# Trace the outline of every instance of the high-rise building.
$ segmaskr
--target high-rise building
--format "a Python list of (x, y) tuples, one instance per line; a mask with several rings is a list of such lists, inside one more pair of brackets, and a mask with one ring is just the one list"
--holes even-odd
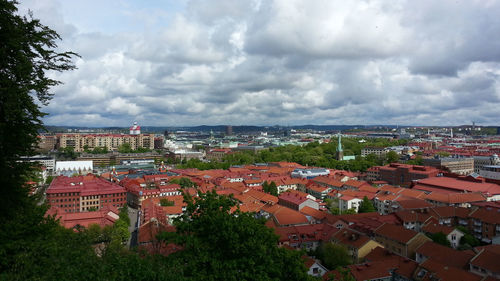
[(232, 135), (233, 133), (233, 129), (231, 125), (227, 125), (229, 126), (226, 126), (226, 135)]
[(337, 160), (342, 161), (344, 157), (343, 150), (341, 142), (341, 135), (339, 132), (338, 137), (338, 143), (336, 155)]

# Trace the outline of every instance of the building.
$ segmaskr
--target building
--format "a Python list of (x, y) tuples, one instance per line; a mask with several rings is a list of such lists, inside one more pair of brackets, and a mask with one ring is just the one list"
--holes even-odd
[[(432, 177), (415, 181), (413, 188), (414, 189), (423, 191), (427, 193), (431, 193), (426, 200), (431, 201), (438, 201), (431, 198), (437, 196), (435, 193), (442, 193), (446, 194), (453, 193), (480, 193), (487, 197), (487, 201), (495, 201), (500, 200), (500, 185), (493, 183), (486, 182), (484, 179), (475, 179), (471, 177)], [(480, 202), (479, 200), (471, 201), (472, 202)]]
[(113, 225), (115, 221), (119, 219), (119, 211), (115, 208), (103, 208), (99, 210), (95, 211), (83, 212), (65, 212), (59, 213), (60, 208), (53, 208), (47, 213), (51, 215), (55, 215), (61, 225), (69, 229), (80, 227), (88, 227), (93, 224), (97, 224), (101, 227)]
[(72, 212), (70, 213), (98, 210), (105, 207), (111, 207), (118, 208), (126, 205), (126, 192), (125, 188), (96, 176), (92, 175), (70, 177), (62, 176), (56, 177), (52, 182), (46, 192), (47, 200), (51, 207), (57, 207), (65, 212)]
[(80, 174), (82, 175), (93, 172), (93, 162), (91, 161), (56, 161), (56, 163), (54, 173), (58, 175), (68, 175), (70, 176), (76, 173), (76, 174)]
[(314, 178), (318, 176), (326, 176), (330, 174), (330, 170), (324, 168), (304, 169), (296, 168), (291, 174), (292, 177), (297, 178), (311, 179)]
[(298, 193), (286, 192), (279, 194), (278, 200), (278, 204), (299, 211), (304, 207), (307, 206), (314, 209), (318, 210), (319, 208), (319, 203), (302, 195)]
[(33, 163), (37, 163), (42, 166), (45, 167), (48, 172), (51, 173), (54, 171), (55, 167), (55, 158), (53, 158), (49, 156), (39, 155), (35, 155), (37, 156), (26, 157), (22, 157), (21, 160), (24, 161)]
[(225, 148), (221, 148), (223, 149), (213, 149), (209, 150), (206, 154), (206, 159), (213, 161), (219, 162), (227, 155), (231, 153), (231, 149)]
[(38, 137), (38, 145), (37, 150), (44, 152), (55, 150), (57, 146), (57, 137), (53, 135), (41, 135), (39, 136)]
[(382, 245), (375, 241), (371, 239), (366, 235), (360, 232), (347, 228), (343, 228), (332, 235), (331, 241), (337, 244), (340, 244), (346, 247), (351, 258), (354, 263), (357, 263), (363, 261), (366, 255), (370, 253), (371, 251), (377, 247), (383, 247)]
[(137, 163), (148, 163), (161, 161), (163, 157), (155, 151), (150, 152), (142, 153), (126, 153), (112, 152), (104, 154), (100, 154), (82, 153), (76, 160), (83, 161), (92, 161), (94, 166), (108, 166), (124, 164)]
[(342, 195), (342, 196), (338, 198), (339, 203), (338, 205), (340, 213), (344, 212), (350, 209), (354, 209), (357, 213), (361, 203), (364, 199), (347, 195)]
[(490, 156), (475, 156), (473, 157), (474, 161), (474, 172), (479, 173), (481, 169), (482, 170), (484, 166), (495, 165), (500, 165), (500, 159), (498, 155), (496, 154), (494, 154)]
[(344, 157), (343, 150), (341, 143), (341, 135), (339, 132), (338, 137), (338, 144), (336, 154), (336, 159), (340, 161), (343, 160)]
[(426, 242), (431, 241), (425, 234), (413, 231), (405, 228), (403, 226), (386, 223), (377, 228), (374, 232), (374, 240), (381, 244), (388, 250), (396, 254), (409, 258), (414, 258), (416, 249), (422, 245)]
[(134, 122), (132, 126), (130, 128), (130, 135), (140, 135), (141, 133), (141, 129), (137, 122)]
[(455, 249), (459, 246), (460, 242), (460, 240), (464, 235), (464, 233), (459, 230), (455, 227), (451, 227), (439, 224), (433, 223), (429, 223), (422, 228), (422, 231), (428, 234), (444, 233), (442, 234), (446, 235), (447, 240), (450, 242), (451, 247)]
[(204, 153), (203, 152), (195, 151), (179, 150), (175, 150), (177, 151), (171, 151), (168, 155), (169, 158), (174, 159), (181, 160), (185, 160), (187, 161), (192, 159), (196, 159), (200, 160), (203, 159), (204, 155)]
[(154, 149), (154, 144), (155, 134), (129, 134), (131, 135), (123, 134), (80, 134), (74, 133), (72, 134), (62, 134), (58, 135), (59, 143), (60, 148), (72, 147), (75, 152), (83, 152), (87, 149), (93, 149), (99, 147), (104, 147), (109, 151), (117, 151), (120, 146), (127, 143), (133, 151), (140, 148), (144, 148), (152, 150)]
[(437, 156), (429, 159), (423, 159), (423, 166), (430, 166), (449, 171), (449, 172), (461, 175), (468, 175), (474, 173), (474, 158), (470, 157), (455, 156), (451, 157), (441, 157)]
[(397, 163), (393, 163), (379, 168), (380, 180), (385, 181), (392, 185), (404, 186), (406, 187), (410, 186), (412, 182), (416, 180), (423, 179), (431, 177), (435, 177), (442, 172), (434, 167), (430, 167), (414, 165), (403, 164)]
[(225, 127), (226, 135), (229, 136), (233, 135), (233, 129), (231, 125), (228, 125)]
[(368, 155), (373, 154), (379, 156), (385, 156), (385, 155), (388, 151), (389, 150), (383, 147), (364, 147), (361, 151), (361, 156), (365, 157)]
[(487, 277), (488, 276), (492, 277), (497, 280), (500, 279), (500, 263), (498, 262), (500, 259), (500, 245), (490, 245), (488, 246), (478, 247), (478, 252), (476, 256), (470, 261), (469, 266), (470, 272), (478, 275)]
[(479, 171), (479, 175), (485, 178), (490, 179), (500, 180), (500, 165), (486, 165), (480, 170)]

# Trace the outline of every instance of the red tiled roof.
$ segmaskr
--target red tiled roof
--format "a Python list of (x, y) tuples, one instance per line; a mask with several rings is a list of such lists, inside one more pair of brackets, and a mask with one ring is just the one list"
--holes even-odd
[(426, 195), (424, 199), (428, 200), (450, 204), (456, 204), (472, 202), (481, 202), (486, 201), (486, 197), (480, 193), (479, 192), (469, 193), (448, 193), (448, 194), (432, 192), (432, 193)]
[(412, 230), (407, 229), (404, 227), (399, 225), (395, 225), (386, 223), (378, 227), (374, 232), (375, 234), (388, 238), (392, 240), (400, 242), (404, 244), (408, 243), (411, 239), (415, 237), (419, 233)]
[(480, 281), (483, 277), (476, 275), (461, 269), (436, 262), (432, 259), (428, 259), (420, 265), (415, 272), (417, 275), (420, 271), (420, 268), (425, 268), (428, 272), (423, 276), (422, 280), (427, 280), (454, 281), (459, 280), (476, 281)]
[(487, 249), (483, 249), (478, 255), (471, 260), (470, 264), (474, 266), (477, 266), (484, 269), (488, 270), (497, 274), (500, 274), (500, 254), (489, 250)]
[(433, 207), (433, 205), (429, 203), (424, 200), (418, 199), (404, 199), (400, 200), (397, 200), (397, 202), (401, 207), (403, 209), (407, 210), (420, 209)]
[(472, 192), (481, 192), (484, 194), (492, 194), (490, 195), (500, 194), (500, 185), (495, 184), (491, 183), (475, 182), (455, 178), (445, 177), (433, 177), (429, 178), (423, 179), (417, 181), (417, 186), (425, 186), (444, 189), (450, 190), (454, 190)]
[(468, 262), (476, 255), (471, 251), (458, 251), (448, 247), (429, 241), (428, 241), (416, 249), (416, 253), (418, 253), (436, 262), (446, 265), (464, 269), (468, 269)]
[(346, 228), (344, 228), (333, 234), (332, 239), (336, 241), (338, 243), (358, 249), (362, 247), (371, 240), (369, 237), (362, 233)]
[(304, 206), (300, 211), (302, 213), (309, 216), (313, 217), (318, 220), (321, 220), (325, 218), (328, 214), (326, 212), (314, 209), (308, 206)]

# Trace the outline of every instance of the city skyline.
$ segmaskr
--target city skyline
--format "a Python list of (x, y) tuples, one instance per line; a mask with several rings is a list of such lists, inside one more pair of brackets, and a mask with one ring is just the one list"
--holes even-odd
[(337, 1), (175, 1), (141, 3), (132, 1), (47, 1), (23, 1), (20, 6), (20, 14), (32, 9), (34, 17), (58, 32), (64, 40), (59, 45), (62, 50), (71, 50), (80, 54), (75, 71), (51, 75), (65, 83), (53, 89), (54, 99), (42, 110), (50, 114), (43, 119), (46, 125), (103, 126), (127, 126), (133, 121), (150, 126), (185, 126), (230, 124), (235, 125), (375, 124), (428, 125), (450, 126), (468, 124), (476, 121), (478, 125), (499, 125), (500, 117), (497, 112), (500, 105), (500, 40), (497, 35), (500, 30), (500, 3), (488, 1), (397, 2), (363, 1), (348, 3)]

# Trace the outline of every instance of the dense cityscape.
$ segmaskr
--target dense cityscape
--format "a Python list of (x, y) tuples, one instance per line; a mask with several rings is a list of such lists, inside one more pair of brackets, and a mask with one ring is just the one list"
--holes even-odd
[(193, 131), (177, 130), (143, 133), (139, 124), (135, 121), (128, 130), (52, 128), (53, 132), (39, 135), (38, 155), (23, 160), (41, 164), (39, 176), (32, 183), (32, 193), (41, 193), (49, 208), (47, 213), (58, 218), (60, 224), (69, 229), (103, 229), (117, 225), (125, 206), (131, 222), (121, 238), (127, 247), (167, 256), (183, 249), (181, 245), (163, 241), (158, 235), (163, 232), (175, 232), (177, 220), (185, 215), (187, 203), (182, 195), (214, 192), (219, 196), (229, 196), (234, 204), (229, 212), (247, 212), (260, 219), (279, 236), (276, 246), (302, 252), (303, 261), (310, 276), (335, 279), (345, 269), (353, 280), (454, 280), (480, 280), (500, 277), (497, 261), (500, 256), (500, 127), (485, 128), (474, 124), (456, 127), (354, 128), (341, 131), (319, 131), (311, 129), (269, 128), (246, 132), (227, 124), (222, 131)]
[(500, 280), (500, 13), (500, 1), (415, 1), (259, 0), (69, 1), (47, 0), (0, 0), (0, 275), (0, 280), (159, 280), (213, 280), (469, 281)]

